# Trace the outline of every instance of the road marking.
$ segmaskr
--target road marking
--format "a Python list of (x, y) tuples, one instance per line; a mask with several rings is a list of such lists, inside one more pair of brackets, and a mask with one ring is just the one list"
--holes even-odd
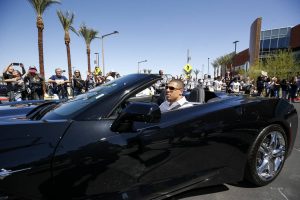
[(287, 200), (289, 200), (285, 194), (281, 191), (283, 188), (277, 188), (281, 195)]

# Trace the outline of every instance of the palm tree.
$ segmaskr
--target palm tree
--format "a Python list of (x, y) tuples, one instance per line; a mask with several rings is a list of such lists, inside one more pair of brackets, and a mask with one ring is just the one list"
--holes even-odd
[(79, 30), (79, 34), (84, 38), (86, 44), (87, 52), (88, 66), (88, 70), (89, 74), (91, 72), (90, 61), (90, 44), (93, 39), (97, 38), (98, 31), (95, 30), (90, 28), (87, 28), (85, 24), (82, 24)]
[(74, 33), (78, 35), (78, 34), (73, 26), (72, 26), (74, 18), (74, 14), (67, 11), (68, 12), (64, 13), (61, 11), (57, 11), (57, 14), (64, 30), (65, 34), (64, 38), (67, 52), (68, 67), (69, 79), (70, 81), (72, 77), (71, 59), (70, 48), (70, 39), (69, 30), (73, 31)]
[(233, 61), (234, 52), (233, 52), (231, 53), (230, 53), (220, 57), (218, 60), (219, 64), (220, 65), (224, 67), (225, 67), (225, 70), (229, 65), (230, 69), (230, 73), (232, 73), (232, 69), (231, 68)]
[(219, 63), (219, 58), (217, 58), (211, 63), (214, 69), (214, 77), (217, 77), (219, 75), (218, 71), (217, 67), (218, 69)]
[(197, 69), (193, 70), (193, 71), (196, 77), (196, 81), (198, 81), (198, 78), (197, 77), (200, 71), (199, 69)]
[(43, 49), (43, 33), (44, 25), (42, 16), (45, 10), (51, 5), (55, 3), (60, 3), (60, 0), (28, 0), (28, 1), (33, 7), (37, 15), (37, 19), (36, 23), (38, 31), (38, 42), (39, 60), (40, 74), (44, 77), (45, 77), (44, 68)]

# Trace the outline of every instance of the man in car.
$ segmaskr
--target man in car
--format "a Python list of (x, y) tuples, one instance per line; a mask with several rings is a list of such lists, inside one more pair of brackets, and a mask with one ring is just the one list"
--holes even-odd
[(179, 79), (174, 79), (170, 81), (165, 88), (166, 89), (166, 93), (165, 98), (166, 96), (166, 101), (165, 101), (160, 105), (160, 109), (162, 113), (165, 112), (178, 109), (180, 108), (184, 108), (192, 106), (192, 104), (187, 101), (183, 94), (184, 83)]

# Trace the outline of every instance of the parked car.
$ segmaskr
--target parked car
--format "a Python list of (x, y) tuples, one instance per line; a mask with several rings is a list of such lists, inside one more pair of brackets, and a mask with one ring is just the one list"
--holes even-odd
[(190, 189), (224, 183), (233, 183), (243, 180), (247, 180), (258, 186), (266, 185), (276, 179), (284, 165), (285, 161), (292, 151), (296, 136), (298, 124), (297, 112), (293, 106), (283, 99), (237, 96), (215, 96), (202, 102), (194, 102), (192, 107), (161, 113), (157, 101), (157, 96), (135, 96), (140, 92), (154, 84), (162, 78), (152, 74), (131, 74), (109, 82), (71, 100), (31, 111), (24, 119), (16, 118), (0, 122), (0, 198), (14, 197), (28, 199), (112, 199), (163, 199)]

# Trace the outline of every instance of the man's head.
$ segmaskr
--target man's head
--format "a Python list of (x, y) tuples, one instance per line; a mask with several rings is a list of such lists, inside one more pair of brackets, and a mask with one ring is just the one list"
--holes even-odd
[(35, 75), (37, 72), (37, 70), (35, 66), (30, 66), (28, 71), (31, 75)]
[(159, 70), (159, 75), (162, 76), (163, 74), (163, 70)]
[(56, 68), (55, 71), (57, 77), (61, 77), (62, 75), (62, 69), (60, 68)]
[(175, 102), (182, 98), (183, 89), (184, 87), (184, 83), (179, 79), (173, 79), (167, 84), (166, 89), (166, 99), (171, 103)]

